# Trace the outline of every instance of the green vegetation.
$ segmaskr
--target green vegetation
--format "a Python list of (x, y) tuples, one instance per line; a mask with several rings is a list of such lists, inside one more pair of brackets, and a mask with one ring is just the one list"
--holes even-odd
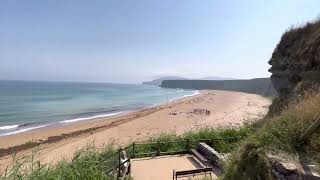
[(89, 146), (80, 151), (77, 152), (71, 162), (68, 162), (64, 160), (53, 166), (47, 164), (43, 164), (36, 160), (36, 152), (29, 156), (18, 157), (14, 157), (14, 161), (13, 166), (5, 171), (0, 175), (0, 179), (28, 179), (32, 180), (51, 179), (68, 179), (72, 180), (83, 179), (113, 179), (110, 175), (106, 174), (107, 167), (112, 166), (116, 162), (115, 158), (108, 161), (104, 161), (105, 158), (116, 152), (115, 151), (113, 144), (109, 145), (101, 151), (99, 151), (92, 146)]
[[(108, 173), (111, 170), (117, 166), (118, 162), (117, 148), (112, 144), (108, 144), (104, 149), (96, 149), (92, 144), (76, 153), (72, 161), (66, 161), (64, 160), (53, 166), (47, 164), (43, 164), (36, 160), (36, 154), (26, 157), (20, 157), (18, 158), (14, 157), (14, 163), (11, 168), (8, 169), (0, 175), (0, 179), (55, 179), (66, 179), (70, 180), (83, 179), (114, 179), (115, 171)], [(186, 149), (184, 140), (189, 139), (193, 140), (202, 139), (216, 139), (214, 142), (214, 147), (221, 152), (230, 152), (245, 138), (254, 132), (254, 126), (250, 125), (247, 125), (240, 128), (218, 129), (203, 129), (196, 131), (191, 131), (179, 136), (174, 134), (162, 134), (158, 136), (151, 137), (147, 140), (142, 142), (143, 144), (136, 146), (135, 153), (138, 154), (151, 152), (155, 152), (158, 148), (154, 145), (147, 144), (153, 142), (165, 142), (161, 146), (161, 152), (167, 152), (183, 150)], [(132, 146), (127, 149), (128, 156), (132, 156)], [(231, 137), (235, 137), (235, 139), (226, 139)]]
[(320, 104), (320, 92), (309, 92), (303, 97), (291, 102), (288, 107), (284, 109), (280, 115), (264, 119), (260, 124), (261, 128), (257, 129), (257, 131), (248, 137), (233, 154), (226, 171), (225, 179), (239, 179), (240, 176), (244, 179), (255, 179), (259, 176), (259, 179), (270, 179), (271, 176), (270, 171), (270, 165), (267, 159), (267, 154), (280, 154), (288, 159), (296, 160), (294, 159), (313, 161), (311, 162), (320, 165), (320, 131), (318, 130), (305, 141), (300, 140), (301, 135), (305, 132), (312, 123), (320, 118), (319, 114)]
[[(190, 148), (195, 147), (198, 139), (205, 140), (209, 144), (213, 146), (217, 151), (224, 153), (228, 153), (238, 146), (239, 142), (250, 134), (254, 132), (254, 126), (250, 125), (247, 125), (240, 128), (232, 128), (212, 129), (214, 128), (201, 129), (197, 131), (190, 131), (184, 134), (179, 136), (173, 133), (169, 134), (162, 134), (158, 136), (151, 137), (143, 143), (160, 142), (165, 142), (161, 146), (161, 152), (168, 152), (186, 150), (186, 140), (190, 140)], [(142, 146), (141, 148), (136, 149), (136, 154), (141, 153), (154, 152), (158, 149), (156, 144), (146, 146)]]

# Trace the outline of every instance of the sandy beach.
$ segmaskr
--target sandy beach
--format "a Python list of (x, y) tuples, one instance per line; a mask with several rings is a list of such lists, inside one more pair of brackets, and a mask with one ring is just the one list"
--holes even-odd
[(89, 144), (93, 143), (97, 148), (102, 147), (106, 144), (113, 142), (119, 145), (123, 145), (133, 141), (137, 141), (142, 140), (156, 134), (172, 132), (180, 134), (190, 130), (196, 130), (197, 128), (214, 127), (238, 126), (244, 123), (253, 121), (262, 117), (267, 113), (270, 100), (264, 97), (257, 95), (238, 92), (222, 91), (203, 91), (198, 95), (178, 100), (158, 106), (145, 109), (138, 111), (116, 116), (66, 124), (62, 126), (49, 127), (4, 137), (0, 137), (0, 169), (4, 169), (12, 160), (12, 153), (16, 152), (18, 156), (23, 155), (30, 154), (32, 150), (37, 149), (41, 161), (49, 163), (54, 163), (64, 158), (71, 159), (75, 151), (84, 147)]

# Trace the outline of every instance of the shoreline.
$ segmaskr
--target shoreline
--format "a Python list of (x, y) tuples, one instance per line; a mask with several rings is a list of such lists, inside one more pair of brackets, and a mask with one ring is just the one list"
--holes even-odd
[[(136, 118), (138, 118), (138, 116), (133, 116), (135, 117), (126, 118), (108, 123), (108, 124), (104, 125), (76, 131), (73, 131), (68, 133), (54, 136), (50, 136), (45, 140), (38, 140), (31, 142), (26, 142), (26, 143), (10, 147), (4, 149), (0, 148), (0, 158), (8, 155), (33, 148), (40, 145), (48, 144), (57, 142), (66, 138), (70, 138), (79, 136), (83, 134), (90, 133), (94, 132), (92, 131), (97, 131), (101, 129), (106, 129), (118, 126), (119, 125), (127, 122)], [(140, 110), (130, 113), (147, 113), (143, 115), (148, 115), (149, 113), (153, 113), (154, 110), (159, 110), (158, 106), (153, 108), (149, 108), (144, 110)], [(102, 116), (101, 118), (96, 118), (88, 120), (87, 122), (88, 124), (88, 121), (97, 121), (101, 120)], [(53, 129), (56, 127), (44, 127), (40, 130), (44, 130), (46, 128)], [(72, 122), (72, 124), (67, 124), (70, 125), (75, 125), (76, 123), (80, 123), (79, 121), (77, 122)], [(57, 123), (57, 126), (61, 126), (63, 127), (65, 125), (58, 125)], [(13, 136), (15, 135), (14, 133)]]
[[(160, 106), (178, 100), (195, 96), (202, 93), (198, 90), (194, 90), (192, 94), (188, 94), (178, 97), (173, 98), (163, 102), (154, 104), (143, 107), (139, 107), (125, 110), (125, 109), (119, 111), (113, 110), (107, 113), (99, 113), (88, 116), (78, 117), (70, 119), (66, 119), (52, 122), (48, 122), (44, 121), (45, 122), (26, 123), (9, 125), (0, 126), (0, 130), (7, 130), (9, 131), (5, 132), (0, 133), (0, 138), (30, 131), (36, 130), (42, 128), (48, 128), (56, 126), (62, 126), (68, 124), (80, 122), (85, 121), (90, 121), (103, 118), (118, 116), (124, 115), (129, 113), (141, 111), (142, 110)], [(38, 125), (36, 126), (31, 126), (33, 125)], [(23, 127), (25, 128), (20, 128)]]
[[(172, 133), (181, 134), (191, 130), (208, 127), (213, 128), (218, 128), (232, 126), (239, 126), (244, 123), (253, 121), (264, 116), (267, 112), (270, 100), (259, 95), (227, 91), (202, 91), (197, 95), (167, 102), (153, 107), (145, 108), (141, 110), (114, 117), (99, 118), (86, 121), (80, 121), (55, 127), (46, 127), (26, 132), (8, 136), (1, 137), (0, 148), (0, 169), (12, 161), (11, 153), (15, 153), (19, 156), (28, 154), (34, 149), (39, 149), (39, 159), (44, 162), (50, 163), (54, 163), (62, 159), (70, 159), (75, 151), (84, 147), (93, 142), (96, 147), (102, 147), (107, 143), (116, 142), (119, 146), (134, 141), (139, 141), (147, 138), (151, 136), (163, 133)], [(210, 115), (197, 113), (199, 109), (211, 111)]]
[[(77, 118), (69, 120), (65, 120), (33, 127), (30, 127), (30, 130), (20, 132), (8, 135), (0, 136), (0, 139), (4, 137), (12, 136), (23, 133), (27, 133), (27, 132), (31, 133), (36, 130), (44, 130), (47, 128), (51, 129), (53, 128), (76, 125), (78, 123), (88, 123), (91, 121), (98, 121), (107, 118), (124, 117), (131, 114), (138, 113), (147, 113), (143, 115), (147, 115), (155, 110), (159, 110), (163, 107), (171, 103), (175, 103), (175, 101), (184, 100), (195, 96), (200, 95), (205, 91), (202, 92), (197, 90), (193, 94), (189, 95), (185, 95), (179, 98), (175, 98), (158, 104), (151, 105), (146, 107), (131, 111), (125, 111), (108, 114), (102, 115), (101, 116), (97, 115), (91, 117)], [(0, 158), (11, 154), (30, 149), (40, 145), (53, 143), (57, 142), (66, 138), (70, 138), (102, 129), (106, 129), (111, 128), (139, 117), (134, 115), (134, 117), (121, 119), (116, 121), (111, 122), (108, 124), (81, 130), (75, 131), (54, 136), (49, 136), (47, 139), (43, 140), (42, 139), (13, 146), (5, 148), (0, 148)], [(9, 125), (12, 126), (21, 126), (19, 125)], [(75, 120), (80, 119), (82, 120)], [(23, 130), (25, 129), (20, 129)]]

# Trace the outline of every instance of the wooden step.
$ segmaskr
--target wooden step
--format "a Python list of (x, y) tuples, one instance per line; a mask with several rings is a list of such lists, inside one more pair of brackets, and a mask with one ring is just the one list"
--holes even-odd
[(204, 165), (208, 163), (209, 161), (203, 156), (195, 149), (191, 149), (191, 154), (195, 156), (200, 162), (204, 164)]

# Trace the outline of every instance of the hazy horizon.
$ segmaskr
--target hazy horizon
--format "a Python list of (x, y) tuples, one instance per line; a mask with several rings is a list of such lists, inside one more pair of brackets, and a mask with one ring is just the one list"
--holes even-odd
[(230, 77), (210, 76), (201, 77), (197, 78), (189, 77), (169, 75), (167, 76), (156, 76), (149, 78), (151, 79), (144, 80), (137, 82), (121, 82), (101, 81), (94, 81), (74, 80), (47, 80), (27, 79), (0, 79), (0, 81), (10, 81), (15, 82), (13, 81), (22, 82), (46, 82), (51, 83), (49, 82), (56, 83), (93, 83), (112, 84), (126, 84), (130, 85), (138, 84), (136, 85), (142, 84), (146, 82), (151, 82), (151, 81), (160, 79), (164, 78), (168, 78), (174, 80), (175, 80), (174, 77), (183, 78), (187, 80), (246, 80), (264, 78), (270, 78), (268, 77), (264, 77), (244, 78), (234, 78)]
[(226, 2), (210, 1), (113, 1), (45, 1), (33, 0), (27, 1), (5, 0), (0, 2), (0, 80), (11, 80), (54, 81), (85, 82), (138, 83), (164, 76), (180, 76), (194, 79), (213, 76), (228, 78), (247, 79), (266, 77), (271, 75), (266, 71), (270, 68), (267, 63), (282, 34), (291, 27), (315, 20), (319, 13), (318, 6), (320, 2), (315, 0), (273, 1), (230, 1)]
[[(28, 79), (0, 79), (0, 81), (4, 81), (31, 82), (50, 82), (65, 83), (63, 82), (70, 83), (104, 83), (109, 84), (107, 83), (114, 84), (141, 84), (145, 82), (151, 82), (151, 81), (163, 78), (170, 77), (178, 77), (185, 78), (188, 80), (242, 80), (244, 79), (239, 79), (228, 77), (213, 76), (207, 77), (209, 76), (197, 78), (191, 78), (180, 76), (173, 76), (167, 75), (169, 76), (156, 76), (149, 78), (151, 79), (144, 80), (137, 82), (120, 82), (102, 81), (95, 81), (71, 80), (46, 80)], [(262, 78), (269, 78), (267, 77), (259, 77)], [(215, 78), (217, 78), (218, 79), (213, 79)], [(212, 79), (210, 79), (211, 77)], [(254, 79), (256, 79), (255, 77)]]

